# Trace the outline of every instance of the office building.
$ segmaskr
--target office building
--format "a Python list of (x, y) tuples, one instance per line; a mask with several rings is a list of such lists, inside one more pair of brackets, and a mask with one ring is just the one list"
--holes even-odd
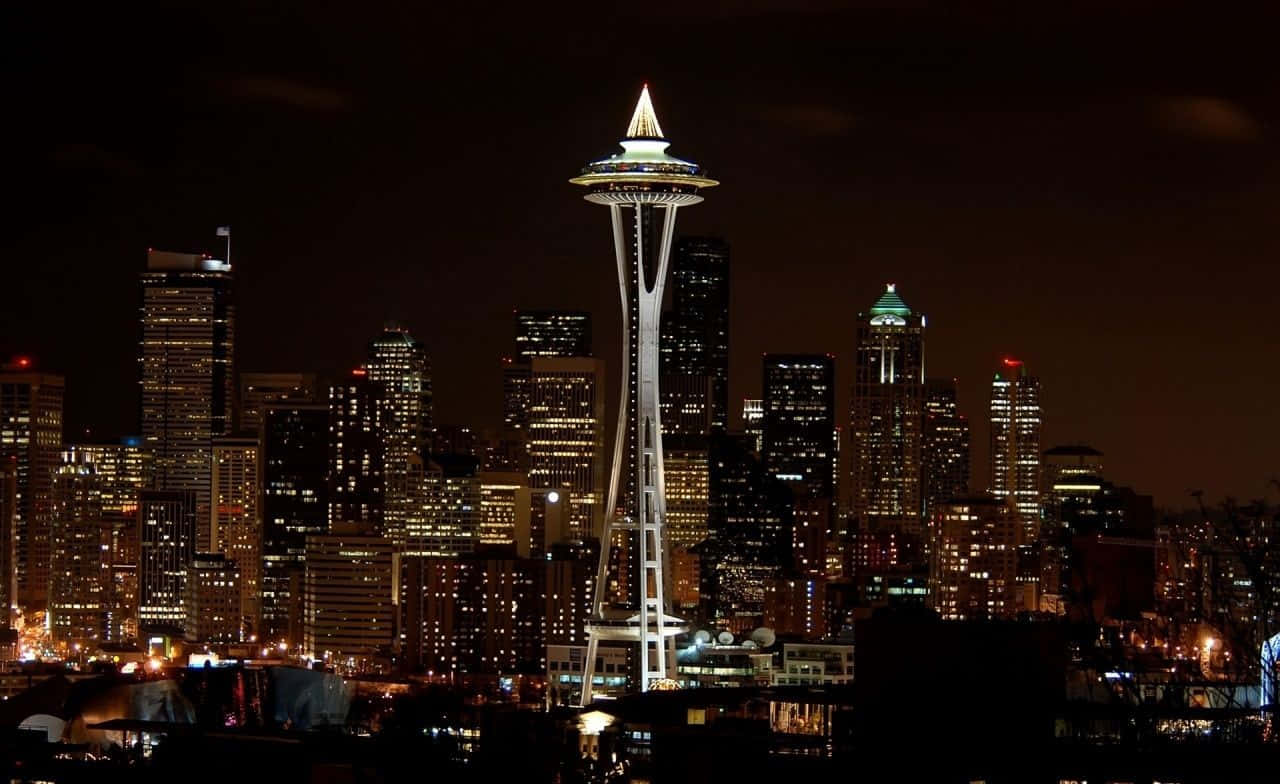
[(834, 500), (833, 467), (837, 459), (834, 448), (835, 418), (835, 364), (832, 355), (800, 355), (766, 354), (763, 360), (763, 462), (770, 475), (792, 488), (796, 495)]
[[(423, 456), (429, 448), (433, 422), (430, 363), (424, 347), (403, 328), (389, 324), (384, 331), (370, 342), (366, 367), (368, 380), (382, 408), (381, 437), (383, 444), (383, 532), (395, 542), (404, 544), (406, 517), (412, 513), (412, 489), (409, 484), (408, 473), (411, 455)], [(349, 517), (347, 521), (365, 518)]]
[(141, 276), (142, 299), (139, 362), (143, 445), (154, 454), (154, 481), (156, 490), (193, 493), (196, 506), (192, 511), (202, 521), (209, 519), (213, 437), (230, 434), (234, 425), (235, 394), (234, 357), (236, 323), (231, 264), (200, 255), (149, 250), (146, 269)]
[(888, 526), (920, 533), (924, 511), (922, 480), (925, 315), (912, 311), (890, 283), (884, 292), (869, 310), (858, 315), (855, 379), (852, 394), (851, 440), (852, 446), (851, 490), (852, 513), (860, 526), (873, 529)]
[(1024, 541), (1029, 544), (1037, 540), (1040, 534), (1041, 512), (1041, 416), (1039, 379), (1028, 374), (1022, 361), (1005, 357), (993, 378), (991, 393), (990, 422), (991, 494), (1009, 506), (1022, 524)]
[(368, 526), (338, 523), (330, 525), (330, 533), (306, 537), (303, 652), (307, 655), (344, 670), (357, 671), (376, 668), (389, 654), (396, 630), (398, 579), (392, 540), (375, 534)]
[[(370, 380), (367, 369), (355, 368), (347, 379), (329, 387), (329, 460), (327, 494), (328, 523), (355, 522), (371, 525), (377, 531), (384, 531), (386, 443), (384, 437), (384, 421), (386, 414), (381, 395), (381, 387)], [(406, 473), (408, 460), (406, 455), (400, 470)]]
[(673, 377), (689, 377), (706, 379), (696, 385), (700, 389), (707, 385), (710, 408), (707, 415), (708, 425), (724, 429), (728, 426), (728, 388), (730, 309), (729, 246), (722, 238), (686, 236), (676, 240), (671, 269), (672, 309), (664, 319), (661, 369), (664, 379), (660, 390), (665, 404), (669, 391), (674, 397), (681, 391), (679, 386), (668, 381)]
[(263, 451), (261, 625), (260, 640), (285, 643), (292, 649), (302, 641), (302, 584), (304, 573), (306, 536), (326, 533), (328, 525), (329, 406), (324, 404), (306, 405), (268, 405), (264, 414)]
[(933, 608), (945, 620), (984, 620), (1014, 617), (1019, 611), (1036, 609), (1034, 589), (1029, 590), (1018, 582), (1019, 554), (1022, 530), (1018, 518), (1003, 501), (990, 496), (951, 499), (935, 510), (931, 528), (929, 588)]
[(481, 490), (477, 472), (478, 461), (470, 456), (440, 454), (425, 462), (415, 455), (410, 457), (409, 474), (412, 504), (405, 522), (403, 552), (408, 555), (436, 557), (457, 557), (474, 552), (479, 541), (482, 521)]
[(763, 451), (764, 421), (764, 412), (763, 399), (743, 399), (743, 431), (749, 438), (752, 451), (760, 455)]
[(528, 442), (530, 463), (529, 484), (532, 490), (568, 491), (570, 521), (579, 538), (595, 536), (600, 531), (604, 508), (604, 424), (605, 370), (603, 361), (584, 358), (558, 358), (554, 359), (534, 359), (531, 364), (532, 369), (528, 426)]
[(810, 641), (827, 637), (826, 595), (826, 578), (811, 576), (783, 576), (769, 581), (765, 587), (763, 625), (781, 635), (794, 635)]
[(686, 375), (664, 374), (660, 380), (660, 399), (661, 419), (664, 439), (702, 437), (710, 433), (715, 413), (715, 378), (705, 375)]
[(709, 451), (704, 439), (698, 444), (692, 444), (686, 447), (667, 447), (664, 462), (664, 477), (667, 505), (667, 535), (671, 546), (689, 548), (701, 543), (708, 535), (710, 479)]
[(17, 519), (17, 458), (15, 454), (7, 457), (0, 456), (0, 631), (12, 628), (17, 606), (17, 595), (16, 542), (15, 531)]
[(66, 450), (54, 479), (54, 519), (51, 534), (51, 563), (48, 590), (48, 627), (54, 640), (69, 647), (74, 644), (91, 645), (102, 640), (105, 624), (107, 592), (105, 583), (104, 540), (107, 529), (103, 518), (100, 481), (90, 455), (74, 449)]
[[(481, 472), (477, 474), (480, 497), (480, 512), (478, 548), (486, 551), (505, 550), (515, 553), (519, 551), (518, 540), (522, 532), (526, 541), (530, 535), (531, 495), (526, 476), (518, 472)], [(527, 550), (522, 556), (529, 557)]]
[(528, 364), (538, 358), (592, 357), (591, 313), (578, 311), (536, 310), (516, 310), (515, 315), (515, 357), (517, 362)]
[(299, 405), (320, 402), (316, 374), (296, 373), (240, 373), (240, 408), (239, 431), (257, 436), (262, 432), (266, 407), (273, 405)]
[(54, 511), (53, 484), (62, 449), (64, 380), (61, 376), (36, 371), (30, 358), (20, 357), (0, 369), (0, 460), (12, 459), (16, 485), (15, 520), (13, 526), (14, 562), (17, 584), (17, 604), (28, 610), (43, 609), (47, 600), (49, 579), (50, 539)]
[(242, 595), (238, 605), (242, 613), (241, 626), (243, 639), (255, 639), (259, 633), (261, 606), (263, 550), (263, 529), (260, 501), (262, 493), (262, 452), (258, 438), (222, 437), (213, 440), (213, 500), (209, 525), (208, 544), (198, 551), (204, 553), (219, 553), (235, 565)]
[(199, 553), (194, 558), (188, 570), (185, 591), (185, 639), (207, 643), (235, 643), (250, 639), (245, 633), (243, 602), (242, 574), (237, 562), (217, 553)]
[(927, 379), (925, 392), (923, 430), (923, 467), (922, 476), (926, 517), (935, 506), (952, 498), (967, 495), (970, 475), (970, 431), (968, 419), (958, 412), (956, 385), (955, 379)]
[(187, 570), (195, 556), (197, 495), (193, 492), (157, 490), (142, 490), (139, 495), (140, 537), (139, 576), (139, 613), (141, 626), (168, 626), (181, 628), (185, 620), (185, 587)]
[(139, 495), (143, 489), (150, 487), (152, 458), (138, 437), (126, 437), (115, 443), (68, 444), (63, 455), (74, 454), (84, 465), (91, 465), (97, 489), (102, 524), (103, 612), (102, 641), (116, 642), (138, 638), (139, 564)]

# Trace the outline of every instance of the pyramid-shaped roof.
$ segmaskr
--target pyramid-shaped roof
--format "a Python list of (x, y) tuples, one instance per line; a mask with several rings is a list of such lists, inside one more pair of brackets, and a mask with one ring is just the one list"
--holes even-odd
[(911, 310), (897, 293), (895, 284), (888, 283), (884, 292), (869, 311), (870, 315), (881, 315), (890, 314), (904, 317), (911, 314)]
[(646, 83), (643, 88), (629, 124), (626, 135), (626, 139), (660, 139), (664, 138), (653, 107)]

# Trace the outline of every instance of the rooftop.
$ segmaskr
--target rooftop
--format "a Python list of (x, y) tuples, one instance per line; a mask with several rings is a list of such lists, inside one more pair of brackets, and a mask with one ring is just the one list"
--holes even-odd
[(869, 314), (873, 316), (884, 315), (893, 315), (903, 317), (910, 315), (911, 310), (897, 293), (895, 284), (887, 283), (885, 291), (870, 309)]

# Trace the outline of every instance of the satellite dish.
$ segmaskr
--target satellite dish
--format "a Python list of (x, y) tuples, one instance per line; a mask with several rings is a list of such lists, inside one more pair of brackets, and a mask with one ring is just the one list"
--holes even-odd
[(728, 631), (721, 631), (717, 636), (717, 642), (722, 645), (731, 645), (734, 639), (733, 635)]
[(705, 644), (711, 642), (711, 634), (706, 630), (698, 630), (694, 636), (695, 641), (700, 644)]
[(771, 628), (765, 627), (760, 627), (752, 632), (750, 639), (762, 648), (767, 648), (774, 644), (776, 640), (776, 634)]
[(63, 719), (47, 714), (33, 714), (22, 721), (18, 728), (22, 730), (44, 733), (48, 743), (58, 743), (62, 738), (66, 724)]

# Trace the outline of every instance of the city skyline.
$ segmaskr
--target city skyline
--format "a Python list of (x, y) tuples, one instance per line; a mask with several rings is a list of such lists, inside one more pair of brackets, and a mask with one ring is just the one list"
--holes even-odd
[[(653, 58), (631, 58), (627, 73), (593, 74), (577, 68), (592, 50), (558, 52), (529, 76), (542, 90), (498, 73), (524, 46), (514, 41), (467, 91), (435, 85), (418, 97), (376, 87), (389, 72), (427, 73), (397, 38), (380, 57), (285, 58), (297, 50), (273, 34), (285, 21), (264, 18), (233, 34), (243, 15), (192, 12), (207, 52), (162, 78), (145, 75), (149, 58), (132, 55), (105, 64), (101, 76), (121, 85), (119, 120), (89, 118), (83, 137), (49, 133), (14, 173), (27, 194), (7, 243), (26, 300), (0, 318), (0, 355), (31, 354), (43, 368), (68, 375), (68, 437), (110, 437), (135, 430), (131, 381), (131, 285), (147, 246), (185, 251), (215, 224), (235, 225), (242, 333), (271, 337), (241, 351), (245, 370), (314, 370), (336, 375), (360, 358), (363, 342), (387, 318), (403, 320), (431, 351), (438, 378), (484, 378), (506, 350), (511, 308), (583, 309), (597, 315), (596, 355), (617, 362), (611, 297), (595, 277), (605, 230), (580, 213), (559, 174), (615, 132), (604, 119), (628, 112), (627, 92), (646, 79), (663, 85), (657, 108), (681, 119), (682, 145), (695, 159), (715, 149), (713, 176), (749, 172), (768, 141), (790, 204), (763, 177), (734, 177), (725, 197), (682, 224), (687, 233), (724, 236), (735, 248), (730, 420), (742, 398), (759, 396), (753, 358), (764, 352), (828, 352), (837, 355), (837, 410), (847, 410), (854, 341), (853, 311), (890, 281), (902, 286), (931, 318), (930, 376), (958, 377), (962, 412), (981, 413), (988, 367), (1006, 353), (1033, 362), (1045, 384), (1045, 443), (1089, 442), (1107, 453), (1116, 474), (1171, 507), (1189, 506), (1188, 489), (1245, 499), (1265, 493), (1278, 437), (1264, 400), (1274, 372), (1249, 358), (1265, 355), (1271, 329), (1265, 315), (1276, 245), (1268, 226), (1277, 194), (1264, 176), (1278, 160), (1264, 127), (1276, 111), (1246, 46), (1186, 50), (1191, 21), (1174, 12), (1155, 25), (1167, 41), (1139, 59), (1127, 44), (1150, 20), (1124, 11), (1103, 28), (1090, 12), (1013, 23), (973, 15), (944, 20), (931, 12), (796, 11), (765, 3), (741, 14), (710, 13), (682, 21), (748, 58), (740, 76), (698, 52), (680, 67), (716, 79), (689, 79)], [(457, 176), (462, 167), (524, 139), (548, 154), (527, 162), (519, 196), (491, 210), (471, 210), (480, 188)], [(66, 71), (101, 48), (91, 43), (63, 63), (33, 51), (34, 80), (17, 98), (45, 128), (61, 115), (42, 111), (41, 90), (66, 89), (85, 97)], [(439, 421), (496, 424), (502, 399), (493, 384), (440, 385)], [(801, 287), (804, 305), (784, 304), (784, 319), (752, 319), (773, 304), (769, 268), (781, 260)], [(1211, 290), (1239, 324), (1228, 345), (1193, 324)], [(169, 112), (190, 141), (157, 145), (141, 118)], [(1225, 403), (1205, 366), (1243, 367), (1239, 397)], [(364, 116), (377, 128), (392, 113), (406, 122), (381, 145), (365, 145)], [(814, 45), (771, 53), (756, 45), (776, 28)], [(435, 176), (453, 180), (465, 196), (440, 205), (422, 186)], [(340, 21), (319, 11), (307, 27), (322, 40), (343, 40)], [(125, 11), (107, 26), (129, 39), (154, 38)], [(78, 315), (64, 321), (42, 318), (37, 302), (64, 301)], [(551, 219), (534, 226), (515, 203), (555, 204)], [(67, 336), (91, 328), (101, 347), (87, 358)], [(234, 38), (242, 58), (230, 74), (217, 59)], [(934, 51), (944, 53), (954, 75), (935, 80)], [(468, 139), (462, 123), (470, 115), (491, 132)], [(488, 231), (491, 222), (517, 229), (518, 244)], [(577, 125), (559, 120), (587, 105), (600, 107)], [(974, 463), (986, 466), (984, 433), (976, 432)], [(292, 139), (271, 156), (260, 137)], [(920, 42), (908, 55), (881, 56), (908, 40)], [(1188, 411), (1196, 414), (1194, 438), (1180, 435)], [(426, 153), (446, 145), (458, 163)], [(726, 120), (741, 133), (711, 135)], [(547, 40), (572, 39), (580, 23)], [(406, 10), (406, 30), (422, 22)]]

